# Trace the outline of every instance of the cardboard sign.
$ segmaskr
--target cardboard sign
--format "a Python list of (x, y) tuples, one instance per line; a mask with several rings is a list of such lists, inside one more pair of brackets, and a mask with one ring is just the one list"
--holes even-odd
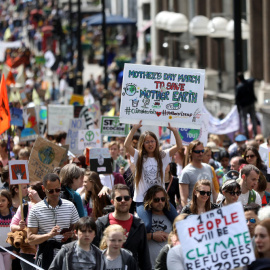
[(78, 131), (86, 128), (85, 125), (85, 120), (81, 118), (73, 118), (75, 119), (71, 119), (69, 123), (69, 128), (67, 134), (66, 142), (69, 146), (69, 150), (74, 154), (82, 154), (82, 150), (79, 150), (78, 147)]
[(27, 107), (23, 108), (23, 113), (22, 115), (24, 123), (24, 129), (21, 131), (20, 136), (20, 141), (25, 141), (34, 140), (38, 137), (39, 133), (39, 131), (36, 114), (35, 107), (25, 108)]
[[(209, 124), (208, 115), (206, 114), (202, 114), (202, 123), (200, 129), (195, 129), (179, 128), (179, 133), (182, 140), (182, 144), (188, 146), (192, 141), (197, 140), (201, 141), (205, 147), (207, 145), (208, 137), (208, 122)], [(175, 138), (173, 133), (171, 131), (171, 137), (170, 144), (174, 144), (176, 143)]]
[(191, 216), (186, 219), (176, 223), (177, 232), (182, 246), (183, 246), (183, 253), (186, 269), (193, 270), (197, 270), (210, 269), (214, 270), (223, 269), (232, 269), (247, 265), (255, 260), (252, 243), (241, 203), (239, 202), (198, 215)]
[(36, 140), (31, 152), (29, 163), (30, 181), (42, 181), (43, 177), (47, 174), (52, 172), (55, 167), (58, 167), (66, 152), (66, 149), (55, 144), (47, 140), (40, 137), (39, 136)]
[(48, 105), (48, 133), (49, 135), (53, 135), (57, 133), (59, 131), (63, 131), (67, 132), (68, 131), (69, 123), (70, 119), (73, 119), (73, 111), (74, 109), (72, 105)]
[(96, 148), (101, 147), (101, 138), (100, 129), (94, 129), (90, 130), (79, 130), (78, 133), (78, 148), (79, 150), (83, 150), (87, 147), (92, 147)]
[(110, 174), (112, 173), (112, 169), (111, 156), (108, 148), (91, 148), (89, 151), (90, 163), (90, 167), (91, 171), (94, 171), (100, 174)]
[(9, 164), (9, 171), (10, 181), (10, 185), (19, 184), (29, 184), (29, 176), (28, 165), (28, 161), (24, 160), (10, 160), (8, 166)]
[(72, 105), (76, 106), (80, 105), (84, 105), (84, 97), (80, 95), (75, 95), (73, 94), (70, 99), (70, 100), (69, 104)]
[(23, 127), (24, 123), (23, 125), (23, 112), (22, 110), (18, 108), (12, 107), (11, 109), (10, 107), (11, 121), (11, 125), (14, 125), (18, 127)]
[(167, 126), (170, 121), (171, 126), (186, 128), (198, 128), (201, 122), (201, 116), (203, 101), (205, 70), (169, 67), (129, 64), (125, 64), (123, 80), (120, 114), (120, 121), (123, 123), (137, 123), (142, 120), (143, 125)]
[(77, 118), (75, 117), (83, 118), (85, 121), (86, 127), (87, 129), (92, 128), (100, 128), (100, 118), (101, 114), (100, 109), (100, 104), (99, 102), (95, 102), (95, 103), (88, 106), (76, 106), (75, 109), (74, 117)]
[(128, 134), (130, 129), (130, 125), (120, 123), (119, 117), (115, 116), (115, 117), (106, 116), (102, 116), (101, 121), (101, 134), (105, 136), (105, 135), (110, 136), (126, 137)]

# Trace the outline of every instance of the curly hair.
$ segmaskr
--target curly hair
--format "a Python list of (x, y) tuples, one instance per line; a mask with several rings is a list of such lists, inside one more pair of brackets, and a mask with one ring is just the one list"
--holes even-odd
[(169, 197), (164, 188), (158, 185), (155, 185), (153, 186), (147, 190), (146, 194), (144, 198), (144, 206), (145, 210), (151, 210), (153, 201), (156, 194), (156, 193), (161, 192), (163, 192), (165, 199), (165, 204), (164, 209), (170, 210)]

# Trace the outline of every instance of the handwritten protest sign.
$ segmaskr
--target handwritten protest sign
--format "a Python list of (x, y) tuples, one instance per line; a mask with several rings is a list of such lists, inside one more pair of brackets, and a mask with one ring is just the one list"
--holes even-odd
[(26, 106), (23, 110), (23, 115), (22, 115), (24, 123), (24, 128), (25, 129), (21, 130), (20, 137), (20, 141), (25, 141), (34, 140), (38, 137), (39, 133), (38, 125), (37, 120), (36, 114), (35, 107), (26, 108)]
[(84, 105), (84, 97), (80, 95), (75, 95), (73, 94), (70, 99), (69, 105), (70, 104), (75, 106), (80, 105)]
[(39, 136), (36, 140), (31, 152), (29, 163), (30, 181), (41, 181), (45, 175), (52, 172), (55, 167), (58, 167), (66, 152), (66, 149), (55, 144), (47, 140), (40, 137)]
[(79, 150), (78, 147), (78, 131), (86, 128), (85, 125), (85, 120), (81, 118), (73, 118), (75, 119), (71, 119), (69, 123), (69, 128), (67, 134), (66, 142), (69, 146), (69, 150), (74, 154), (82, 154), (82, 150)]
[(201, 114), (203, 102), (203, 98), (205, 74), (205, 70), (157, 66), (125, 64), (124, 72), (120, 114), (120, 121), (123, 123), (138, 123), (141, 119), (143, 124), (165, 126), (170, 122), (172, 126), (186, 128), (198, 128), (201, 122)]
[(94, 129), (90, 130), (79, 130), (78, 133), (78, 148), (79, 150), (83, 150), (87, 147), (92, 147), (96, 148), (101, 147), (101, 138), (100, 129)]
[(9, 164), (9, 167), (10, 185), (17, 184), (28, 184), (29, 182), (29, 176), (28, 165), (28, 161), (24, 160), (10, 160), (8, 166)]
[(102, 135), (124, 137), (128, 135), (130, 128), (131, 127), (127, 124), (124, 124), (120, 123), (119, 117), (115, 116), (116, 117), (102, 116), (101, 121), (101, 133)]
[(75, 118), (80, 117), (78, 118), (83, 118), (85, 121), (86, 127), (87, 129), (92, 128), (100, 128), (100, 118), (101, 114), (100, 109), (100, 104), (98, 101), (88, 106), (75, 106), (74, 115)]
[(40, 134), (44, 134), (46, 132), (47, 124), (47, 106), (42, 105), (38, 105), (37, 107), (36, 105), (36, 112), (38, 125)]
[(48, 131), (49, 135), (53, 135), (59, 131), (63, 131), (67, 132), (68, 131), (69, 121), (71, 119), (73, 119), (73, 113), (74, 107), (71, 105), (48, 105)]
[(91, 171), (94, 171), (100, 174), (110, 174), (112, 173), (112, 169), (111, 156), (108, 148), (91, 148), (89, 151), (90, 163), (90, 167)]
[[(201, 141), (205, 147), (207, 145), (208, 137), (208, 122), (209, 124), (208, 115), (206, 114), (202, 114), (202, 122), (200, 128), (201, 129), (195, 129), (179, 128), (179, 133), (182, 140), (182, 144), (185, 145), (189, 145), (192, 141), (197, 140)], [(171, 138), (170, 142), (171, 144), (175, 144), (176, 143), (175, 138), (172, 132), (171, 133)]]
[(242, 204), (238, 202), (233, 204), (207, 212), (198, 216), (191, 216), (185, 220), (176, 223), (177, 232), (182, 246), (183, 246), (183, 253), (186, 269), (191, 270), (198, 270), (209, 269), (213, 270), (224, 269), (231, 269), (250, 264), (255, 258), (252, 244), (248, 228), (247, 227)]

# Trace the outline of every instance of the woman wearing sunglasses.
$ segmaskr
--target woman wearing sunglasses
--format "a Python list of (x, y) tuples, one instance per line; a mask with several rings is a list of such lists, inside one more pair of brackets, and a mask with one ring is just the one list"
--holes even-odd
[(211, 182), (208, 180), (203, 179), (196, 182), (194, 186), (191, 202), (186, 205), (182, 210), (181, 215), (182, 213), (191, 214), (201, 214), (208, 211), (219, 207), (215, 204), (211, 203), (210, 199), (211, 193), (212, 195), (211, 188)]
[(267, 167), (262, 160), (258, 151), (255, 147), (251, 146), (250, 146), (248, 147), (247, 147), (244, 153), (244, 158), (248, 164), (251, 164), (255, 166), (262, 172), (265, 177), (267, 177)]
[(239, 184), (239, 183), (236, 182), (236, 180), (227, 180), (222, 186), (220, 189), (220, 193), (224, 195), (224, 198), (219, 204), (220, 207), (224, 206), (237, 202), (239, 197), (241, 194), (241, 188)]

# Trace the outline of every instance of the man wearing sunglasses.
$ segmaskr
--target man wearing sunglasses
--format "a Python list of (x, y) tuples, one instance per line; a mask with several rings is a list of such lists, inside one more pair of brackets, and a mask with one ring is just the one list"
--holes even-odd
[(192, 199), (193, 188), (197, 181), (205, 179), (210, 181), (212, 186), (211, 188), (212, 192), (211, 198), (211, 202), (216, 202), (217, 194), (214, 187), (212, 180), (214, 176), (210, 165), (203, 163), (204, 146), (201, 141), (195, 140), (190, 143), (188, 148), (188, 152), (189, 158), (190, 163), (183, 169), (179, 179), (179, 186), (181, 202), (182, 207), (187, 206), (188, 201)]
[(78, 213), (73, 203), (64, 199), (60, 199), (61, 184), (58, 175), (49, 172), (43, 179), (43, 190), (46, 194), (46, 198), (33, 206), (30, 211), (28, 218), (28, 237), (29, 244), (35, 245), (39, 245), (36, 257), (36, 264), (44, 269), (48, 269), (54, 257), (61, 247), (67, 240), (73, 236), (72, 227), (79, 219)]
[(167, 217), (164, 213), (164, 209), (168, 210), (170, 209), (170, 205), (168, 200), (168, 196), (164, 188), (158, 185), (155, 185), (148, 189), (144, 198), (144, 206), (145, 210), (150, 211), (152, 215), (152, 223), (150, 232), (147, 235), (148, 242), (151, 262), (152, 266), (152, 269), (155, 269), (155, 262), (157, 257), (161, 250), (167, 243), (169, 234), (172, 230), (172, 223)]
[(121, 184), (116, 184), (113, 188), (111, 194), (111, 202), (115, 208), (114, 212), (106, 215), (97, 219), (96, 223), (97, 227), (97, 233), (92, 243), (98, 246), (103, 236), (103, 232), (109, 225), (114, 224), (119, 224), (125, 229), (126, 233), (126, 240), (122, 247), (132, 252), (134, 257), (138, 263), (139, 268), (145, 270), (151, 270), (151, 266), (148, 246), (145, 226), (141, 219), (136, 217), (129, 213), (129, 211), (132, 201), (130, 194), (130, 191), (128, 186)]
[(260, 206), (254, 203), (251, 203), (251, 204), (244, 206), (244, 212), (247, 224), (252, 240), (253, 245), (255, 244), (254, 239), (254, 232), (255, 228), (258, 223), (259, 219), (258, 218), (258, 212), (260, 208)]

